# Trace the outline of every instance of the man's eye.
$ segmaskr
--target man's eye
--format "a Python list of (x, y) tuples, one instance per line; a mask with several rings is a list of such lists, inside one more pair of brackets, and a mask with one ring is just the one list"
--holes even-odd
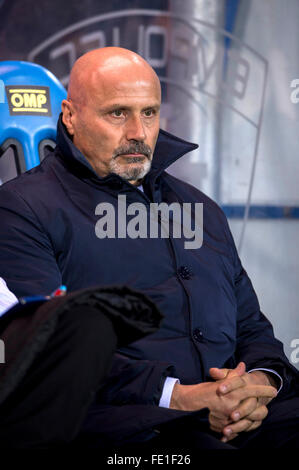
[(123, 115), (123, 110), (119, 109), (115, 110), (114, 110), (111, 112), (112, 116), (117, 117), (122, 117)]
[(155, 110), (153, 109), (149, 109), (144, 111), (144, 115), (147, 117), (153, 117), (151, 116), (155, 115)]

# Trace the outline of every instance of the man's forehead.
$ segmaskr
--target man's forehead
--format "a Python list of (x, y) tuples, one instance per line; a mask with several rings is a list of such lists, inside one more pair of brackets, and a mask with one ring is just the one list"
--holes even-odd
[(99, 98), (102, 102), (103, 100), (107, 103), (115, 101), (116, 102), (126, 100), (140, 100), (144, 99), (159, 104), (161, 99), (159, 85), (154, 80), (150, 80), (134, 77), (124, 78), (118, 77), (113, 80), (97, 80), (90, 89), (90, 97)]
[(134, 78), (133, 77), (127, 80), (118, 78), (117, 80), (113, 81), (108, 81), (102, 82), (103, 91), (113, 94), (118, 94), (137, 95), (135, 96), (143, 95), (156, 94), (159, 90), (156, 84), (152, 81), (142, 79)]

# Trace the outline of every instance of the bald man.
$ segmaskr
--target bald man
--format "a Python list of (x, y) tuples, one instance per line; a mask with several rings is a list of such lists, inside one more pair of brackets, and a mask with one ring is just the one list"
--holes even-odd
[[(121, 48), (108, 47), (91, 51), (78, 59), (71, 72), (67, 99), (62, 102), (62, 114), (59, 118), (56, 149), (36, 168), (0, 188), (0, 218), (5, 221), (0, 230), (0, 270), (9, 287), (17, 297), (30, 294), (46, 295), (62, 283), (71, 291), (95, 285), (124, 284), (148, 294), (165, 316), (159, 331), (117, 352), (107, 381), (85, 417), (76, 442), (92, 443), (96, 446), (146, 441), (173, 444), (193, 443), (198, 448), (233, 448), (264, 445), (285, 446), (298, 443), (298, 373), (285, 356), (280, 342), (274, 338), (271, 324), (262, 313), (250, 281), (240, 262), (225, 216), (219, 207), (201, 192), (164, 171), (172, 163), (197, 146), (159, 129), (161, 90), (159, 79), (147, 62), (135, 53)], [(194, 244), (200, 224), (198, 219), (199, 203), (203, 204), (203, 245)], [(284, 420), (283, 432), (272, 433), (277, 421)], [(179, 209), (170, 216), (170, 207)], [(184, 231), (174, 233), (183, 225)]]
[(124, 179), (134, 185), (138, 184), (149, 171), (159, 131), (159, 113), (161, 101), (161, 89), (159, 80), (153, 69), (139, 56), (127, 50), (119, 48), (107, 48), (89, 52), (77, 60), (71, 74), (68, 92), (68, 99), (62, 102), (63, 122), (76, 147), (82, 152), (98, 176), (103, 177), (115, 172)]

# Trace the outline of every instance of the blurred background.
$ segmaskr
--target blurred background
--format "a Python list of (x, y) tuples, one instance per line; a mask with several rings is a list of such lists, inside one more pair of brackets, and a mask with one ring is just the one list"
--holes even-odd
[[(70, 68), (77, 58), (88, 50), (105, 46), (121, 46), (136, 51), (150, 63), (159, 75), (162, 85), (163, 96), (161, 127), (184, 138), (198, 143), (199, 149), (189, 154), (171, 167), (170, 172), (200, 189), (217, 201), (226, 213), (244, 266), (252, 280), (263, 311), (272, 322), (276, 336), (283, 342), (286, 354), (294, 365), (299, 368), (299, 259), (297, 245), (299, 238), (299, 195), (298, 180), (299, 172), (298, 143), (299, 103), (299, 0), (139, 0), (63, 0), (0, 0), (0, 60), (22, 60), (36, 63), (50, 69), (67, 89)], [(3, 147), (0, 162), (0, 184), (15, 176), (17, 170), (11, 150)]]

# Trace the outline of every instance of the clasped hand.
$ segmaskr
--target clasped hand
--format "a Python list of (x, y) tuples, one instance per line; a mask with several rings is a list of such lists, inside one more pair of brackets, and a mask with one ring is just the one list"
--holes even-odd
[(268, 415), (268, 410), (266, 406), (277, 394), (276, 388), (271, 385), (267, 375), (261, 371), (257, 371), (249, 373), (245, 373), (245, 364), (241, 361), (235, 369), (226, 369), (210, 368), (210, 375), (216, 382), (206, 382), (194, 385), (186, 385), (176, 384), (173, 391), (170, 407), (187, 411), (199, 410), (206, 407), (210, 410), (209, 415), (210, 428), (214, 431), (222, 434), (221, 441), (226, 442), (235, 438), (240, 432), (253, 430), (260, 426), (263, 420)]

